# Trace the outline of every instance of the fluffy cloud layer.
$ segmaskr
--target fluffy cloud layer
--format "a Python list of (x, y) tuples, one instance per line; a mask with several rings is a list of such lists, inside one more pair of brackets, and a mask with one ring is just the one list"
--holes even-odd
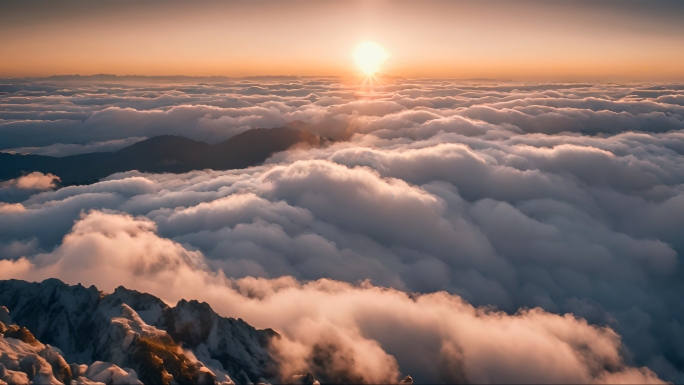
[(325, 279), (302, 284), (289, 276), (270, 280), (257, 278), (229, 279), (221, 272), (212, 272), (199, 252), (189, 251), (178, 243), (157, 236), (154, 223), (147, 219), (95, 211), (82, 217), (55, 251), (28, 259), (0, 260), (0, 278), (19, 278), (31, 280), (59, 277), (70, 282), (97, 283), (101, 288), (112, 290), (120, 284), (160, 295), (166, 301), (175, 301), (189, 296), (213, 303), (220, 312), (234, 315), (259, 326), (270, 324), (285, 334), (275, 342), (285, 378), (307, 370), (327, 382), (398, 383), (401, 370), (410, 372), (417, 380), (432, 382), (506, 382), (611, 383), (617, 381), (636, 383), (662, 383), (650, 369), (628, 367), (620, 353), (620, 338), (613, 330), (588, 325), (586, 321), (567, 315), (553, 315), (540, 309), (524, 310), (512, 315), (484, 308), (475, 308), (458, 297), (443, 292), (415, 295), (374, 286), (368, 281), (356, 285)]
[[(0, 208), (0, 276), (33, 279), (55, 277), (110, 289), (122, 284), (174, 301), (181, 297), (204, 299), (227, 316), (238, 316), (260, 327), (273, 327), (284, 332), (283, 359), (295, 371), (306, 368), (334, 381), (357, 377), (375, 383), (409, 374), (423, 381), (479, 381), (639, 382), (655, 379), (646, 366), (668, 381), (684, 381), (684, 310), (680, 298), (684, 283), (681, 261), (684, 250), (684, 87), (676, 85), (481, 84), (440, 81), (401, 81), (385, 86), (376, 100), (355, 100), (353, 87), (323, 79), (277, 79), (266, 82), (236, 81), (205, 85), (97, 84), (18, 82), (0, 100), (0, 149), (47, 146), (51, 150), (174, 133), (215, 143), (250, 127), (272, 127), (288, 124), (338, 140), (330, 146), (277, 153), (262, 166), (241, 170), (149, 175), (132, 172), (113, 175), (98, 183), (35, 193)], [(315, 367), (325, 356), (326, 368)]]

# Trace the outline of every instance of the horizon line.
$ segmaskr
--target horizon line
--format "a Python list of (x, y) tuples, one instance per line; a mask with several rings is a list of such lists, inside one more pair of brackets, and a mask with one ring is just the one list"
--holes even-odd
[[(217, 79), (255, 79), (300, 78), (335, 78), (337, 79), (349, 77), (345, 75), (257, 75), (241, 76), (219, 75), (154, 75), (126, 74), (122, 75), (108, 73), (86, 74), (59, 74), (43, 76), (28, 76), (8, 77), (0, 76), (0, 81), (27, 80), (70, 80), (94, 78), (107, 78), (124, 79), (128, 78), (149, 79), (170, 79), (174, 78), (179, 79), (183, 78), (190, 79), (206, 79), (210, 80)], [(563, 79), (549, 80), (511, 79), (509, 78), (505, 79), (478, 77), (470, 78), (448, 77), (409, 77), (387, 74), (381, 74), (376, 77), (387, 78), (397, 80), (439, 80), (462, 81), (504, 82), (517, 83), (542, 83), (546, 84), (557, 83), (589, 83), (612, 84), (633, 84), (637, 83), (662, 84), (684, 84), (684, 80), (627, 80), (623, 81), (594, 79), (572, 80)]]

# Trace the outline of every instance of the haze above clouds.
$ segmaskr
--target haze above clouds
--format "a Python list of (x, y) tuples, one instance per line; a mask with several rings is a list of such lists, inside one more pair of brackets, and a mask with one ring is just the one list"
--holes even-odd
[[(7, 82), (0, 87), (0, 150), (64, 155), (105, 149), (164, 133), (215, 143), (254, 127), (271, 128), (297, 121), (294, 125), (337, 141), (324, 148), (299, 147), (274, 156), (263, 165), (243, 170), (194, 172), (183, 174), (117, 173), (96, 184), (52, 190), (57, 176), (28, 175), (0, 186), (0, 271), (0, 277), (36, 280), (53, 277), (110, 291), (120, 285), (152, 293), (167, 301), (194, 298), (207, 301), (224, 316), (241, 317), (257, 327), (272, 327), (283, 334), (281, 358), (294, 373), (306, 369), (332, 381), (349, 378), (372, 382), (395, 381), (408, 374), (421, 381), (567, 382), (656, 381), (684, 381), (684, 321), (682, 255), (684, 248), (684, 86), (675, 84), (536, 84), (402, 79), (378, 89), (385, 97), (373, 100), (356, 100), (353, 87), (329, 78), (226, 79), (200, 84), (149, 83), (124, 78), (117, 81), (36, 80)], [(321, 349), (335, 351), (324, 369), (312, 359)]]

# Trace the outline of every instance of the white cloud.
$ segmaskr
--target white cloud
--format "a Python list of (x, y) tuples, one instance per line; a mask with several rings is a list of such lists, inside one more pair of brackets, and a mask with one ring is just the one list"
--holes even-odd
[[(56, 276), (74, 283), (97, 276), (103, 288), (125, 285), (159, 295), (172, 302), (181, 297), (205, 299), (227, 316), (240, 316), (262, 327), (275, 327), (288, 333), (288, 362), (297, 367), (310, 365), (314, 341), (327, 336), (343, 355), (330, 357), (332, 369), (351, 357), (370, 365), (350, 372), (376, 382), (406, 374), (426, 379), (451, 381), (466, 373), (471, 381), (519, 379), (528, 383), (536, 378), (518, 376), (518, 354), (557, 369), (530, 371), (526, 375), (572, 382), (627, 381), (629, 375), (646, 375), (633, 367), (649, 366), (667, 381), (682, 381), (683, 308), (679, 296), (684, 288), (681, 270), (684, 180), (684, 114), (676, 85), (665, 85), (655, 94), (648, 85), (527, 84), (405, 80), (386, 86), (384, 100), (355, 100), (353, 88), (325, 80), (275, 79), (271, 81), (228, 82), (198, 86), (129, 85), (109, 89), (107, 97), (93, 97), (95, 86), (44, 88), (48, 96), (37, 98), (19, 91), (0, 100), (0, 148), (36, 146), (80, 146), (89, 142), (108, 143), (168, 133), (216, 143), (249, 127), (275, 127), (298, 119), (294, 126), (339, 140), (327, 147), (295, 149), (275, 155), (263, 165), (243, 170), (148, 175), (132, 171), (110, 176), (99, 183), (50, 191), (21, 189), (14, 180), (0, 192), (0, 228), (0, 255), (4, 276), (38, 279)], [(478, 356), (496, 354), (467, 344), (459, 328), (477, 335), (488, 321), (501, 346), (523, 344), (505, 330), (531, 333), (526, 349), (493, 361)], [(493, 306), (506, 312), (465, 317), (477, 311), (458, 297), (478, 306)], [(383, 329), (383, 323), (403, 332), (396, 346)], [(572, 341), (592, 345), (590, 358), (577, 354)], [(546, 322), (570, 332), (560, 337), (541, 325)], [(463, 368), (443, 364), (464, 353)], [(354, 308), (378, 315), (375, 324)], [(610, 326), (623, 340), (603, 329), (591, 325)], [(367, 298), (378, 310), (367, 309), (360, 298)], [(472, 321), (472, 329), (458, 326), (461, 319)], [(408, 344), (417, 348), (415, 354), (400, 348)], [(550, 345), (531, 343), (538, 337)], [(548, 312), (519, 310), (539, 307)], [(333, 314), (348, 314), (337, 322)], [(373, 353), (367, 358), (359, 347)]]
[(46, 190), (56, 188), (60, 178), (50, 173), (46, 174), (39, 172), (33, 172), (14, 179), (0, 183), (0, 188), (12, 188), (32, 190)]
[(177, 243), (157, 236), (154, 223), (146, 219), (94, 211), (77, 222), (60, 247), (51, 253), (37, 255), (32, 261), (25, 259), (0, 261), (0, 278), (19, 278), (35, 281), (55, 276), (69, 283), (95, 284), (108, 292), (120, 285), (154, 294), (169, 302), (189, 297), (207, 301), (222, 314), (241, 318), (257, 326), (270, 325), (284, 335), (275, 342), (284, 377), (307, 370), (325, 381), (382, 383), (398, 381), (401, 370), (427, 382), (548, 382), (581, 383), (623, 381), (643, 383), (663, 383), (647, 368), (637, 369), (626, 365), (620, 353), (620, 338), (612, 329), (594, 327), (571, 315), (559, 316), (536, 309), (522, 311), (514, 315), (471, 306), (458, 297), (442, 292), (412, 296), (396, 290), (377, 287), (367, 282), (357, 285), (324, 279), (304, 284), (288, 276), (272, 280), (248, 278), (233, 281), (222, 273), (209, 271), (201, 253), (189, 251)]

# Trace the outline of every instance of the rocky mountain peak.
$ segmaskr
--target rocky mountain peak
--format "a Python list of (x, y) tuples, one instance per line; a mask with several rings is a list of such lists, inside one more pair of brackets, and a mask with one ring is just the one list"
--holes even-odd
[[(59, 370), (79, 373), (82, 383), (89, 381), (101, 381), (107, 383), (133, 383), (138, 382), (167, 384), (174, 383), (255, 383), (275, 378), (278, 373), (277, 365), (269, 350), (269, 341), (278, 335), (271, 330), (257, 330), (243, 321), (219, 316), (207, 303), (181, 300), (175, 307), (170, 307), (157, 297), (120, 287), (110, 294), (102, 293), (93, 286), (86, 288), (81, 285), (68, 285), (56, 279), (50, 279), (38, 284), (15, 280), (0, 281), (0, 329), (3, 333), (0, 354), (15, 357), (1, 362), (4, 366), (5, 376), (13, 382), (25, 379), (19, 372), (27, 375), (31, 381), (49, 361), (60, 359)], [(50, 359), (26, 358), (36, 364), (28, 373), (18, 363), (29, 356), (43, 357)], [(48, 383), (73, 378), (72, 374), (42, 378)], [(48, 346), (53, 353), (44, 353)]]

